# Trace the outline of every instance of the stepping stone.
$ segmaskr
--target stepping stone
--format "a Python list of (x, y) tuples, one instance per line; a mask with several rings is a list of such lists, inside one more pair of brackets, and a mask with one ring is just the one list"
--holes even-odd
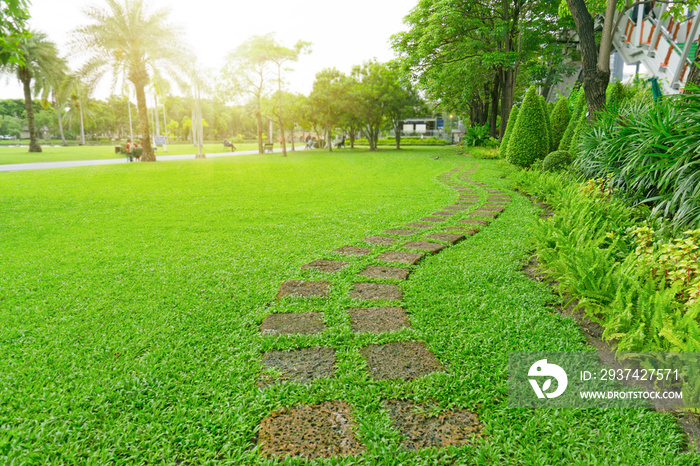
[(327, 297), (329, 293), (331, 285), (331, 282), (327, 281), (313, 281), (291, 280), (289, 281), (285, 281), (281, 286), (275, 298), (278, 299), (285, 296), (300, 297)]
[(451, 244), (456, 244), (456, 243), (465, 239), (464, 235), (455, 234), (441, 233), (432, 233), (434, 234), (427, 235), (426, 238), (441, 241), (447, 242)]
[(385, 333), (405, 328), (410, 327), (410, 323), (402, 307), (374, 307), (372, 308), (357, 308), (348, 310), (351, 320), (351, 327), (353, 332), (358, 333)]
[(484, 208), (500, 209), (499, 212), (501, 212), (503, 211), (505, 207), (501, 204), (493, 203), (488, 203), (481, 206)]
[(459, 200), (479, 201), (479, 196), (461, 196), (457, 199)]
[(346, 246), (338, 248), (333, 251), (340, 254), (349, 255), (365, 255), (370, 253), (371, 249), (367, 248), (350, 246)]
[(427, 223), (423, 223), (413, 222), (414, 223), (410, 223), (406, 224), (407, 227), (411, 227), (425, 229), (429, 229), (433, 227), (435, 225)]
[(394, 235), (401, 236), (409, 236), (417, 233), (417, 231), (416, 230), (408, 229), (389, 229), (384, 231), (384, 234)]
[(507, 203), (511, 202), (511, 199), (509, 198), (495, 198), (489, 197), (487, 200), (488, 202), (493, 203)]
[(455, 212), (439, 211), (432, 214), (434, 215), (451, 216), (457, 215), (456, 214)]
[(264, 354), (262, 361), (263, 366), (268, 369), (275, 369), (282, 372), (282, 377), (274, 378), (263, 372), (260, 377), (257, 385), (262, 388), (283, 381), (292, 381), (300, 383), (307, 383), (319, 378), (331, 378), (334, 372), (335, 358), (335, 350), (325, 347), (308, 347), (287, 351), (269, 351)]
[(400, 251), (388, 251), (377, 256), (377, 260), (389, 262), (395, 262), (407, 264), (412, 265), (417, 263), (424, 255), (423, 253), (412, 253)]
[(319, 312), (304, 312), (302, 313), (276, 313), (270, 314), (266, 317), (261, 326), (261, 334), (266, 335), (299, 334), (317, 334), (321, 333), (325, 330), (326, 326), (323, 320), (323, 313)]
[(414, 249), (418, 250), (427, 251), (431, 253), (436, 253), (447, 247), (447, 246), (441, 244), (424, 241), (414, 241), (403, 244), (402, 247), (410, 249)]
[(375, 266), (369, 266), (357, 274), (364, 276), (372, 278), (385, 279), (397, 279), (402, 280), (407, 278), (411, 270), (405, 268), (397, 267)]
[(446, 231), (457, 232), (464, 234), (466, 236), (470, 236), (474, 234), (478, 233), (479, 229), (478, 227), (473, 227), (453, 226), (449, 226), (451, 227), (446, 227), (442, 230)]
[(349, 297), (354, 299), (369, 300), (386, 300), (390, 301), (395, 300), (397, 301), (402, 299), (402, 291), (395, 285), (387, 284), (365, 283), (355, 283), (353, 288), (349, 293)]
[(301, 405), (279, 409), (262, 419), (258, 433), (257, 445), (262, 456), (269, 459), (283, 459), (293, 457), (302, 457), (307, 459), (343, 457), (362, 454), (366, 449), (358, 440), (355, 434), (356, 425), (353, 419), (351, 407), (345, 401), (327, 401), (316, 405)]
[(336, 272), (347, 266), (350, 263), (342, 261), (325, 260), (316, 260), (304, 265), (300, 268), (303, 270), (309, 269), (313, 269), (318, 270), (322, 272)]
[(486, 217), (497, 218), (499, 214), (498, 212), (471, 212), (467, 215), (481, 217)]
[(484, 205), (485, 206), (480, 207), (474, 210), (481, 212), (502, 212), (504, 211), (504, 207), (500, 206), (496, 207)]
[(424, 217), (419, 220), (426, 222), (443, 222), (447, 221), (443, 218), (437, 217)]
[(390, 245), (398, 241), (398, 239), (394, 238), (379, 236), (370, 236), (365, 238), (362, 240), (368, 243), (384, 245)]
[(433, 353), (429, 351), (425, 343), (416, 341), (390, 343), (382, 345), (369, 345), (359, 350), (367, 362), (371, 377), (376, 380), (391, 379), (399, 379), (410, 380), (422, 377), (436, 371), (444, 371), (443, 367)]
[(469, 219), (464, 219), (459, 221), (459, 223), (469, 224), (476, 225), (489, 225), (491, 221), (492, 220), (479, 219), (467, 218)]
[(452, 206), (447, 206), (443, 208), (446, 210), (463, 211), (471, 209), (472, 205), (450, 205)]
[(444, 411), (437, 415), (428, 414), (434, 411), (434, 406), (423, 403), (417, 404), (410, 401), (388, 400), (382, 404), (395, 426), (405, 438), (402, 442), (402, 446), (405, 450), (413, 451), (425, 448), (445, 448), (449, 446), (459, 447), (472, 444), (475, 437), (482, 436), (484, 426), (475, 413), (467, 410), (452, 410)]

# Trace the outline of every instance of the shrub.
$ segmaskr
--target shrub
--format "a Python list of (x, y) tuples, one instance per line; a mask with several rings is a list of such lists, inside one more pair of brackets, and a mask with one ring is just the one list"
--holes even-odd
[(570, 120), (571, 115), (566, 97), (561, 97), (557, 102), (551, 116), (553, 147), (558, 148), (562, 138)]
[(548, 146), (547, 153), (553, 150), (552, 143), (553, 143), (552, 136), (552, 131), (551, 122), (549, 114), (547, 110), (547, 105), (546, 101), (544, 97), (540, 95), (540, 102), (542, 106), (543, 113), (545, 120), (545, 126), (547, 134)]
[(554, 171), (561, 170), (565, 168), (570, 165), (572, 160), (571, 156), (568, 152), (564, 151), (555, 151), (548, 154), (544, 159), (542, 167), (544, 171)]
[(489, 129), (488, 124), (485, 124), (481, 126), (468, 127), (466, 131), (463, 138), (464, 145), (469, 146), (484, 146), (488, 145), (490, 135), (489, 134)]
[(508, 121), (504, 135), (502, 139), (499, 151), (499, 156), (504, 159), (506, 156), (507, 145), (516, 122), (519, 111), (519, 107), (515, 104), (511, 109), (510, 115)]
[(585, 94), (582, 90), (577, 93), (576, 98), (575, 106), (568, 124), (558, 147), (559, 150), (569, 151), (572, 137), (580, 118), (581, 113), (587, 113), (583, 110), (586, 106)]
[(586, 114), (582, 113), (576, 126), (571, 140), (569, 151), (568, 151), (571, 155), (573, 160), (575, 160), (579, 153), (579, 145), (580, 145), (583, 133), (588, 129), (589, 125), (588, 118)]
[(510, 163), (523, 167), (529, 167), (534, 161), (545, 157), (548, 152), (549, 143), (546, 131), (546, 124), (543, 107), (533, 85), (527, 92), (508, 143), (506, 158)]

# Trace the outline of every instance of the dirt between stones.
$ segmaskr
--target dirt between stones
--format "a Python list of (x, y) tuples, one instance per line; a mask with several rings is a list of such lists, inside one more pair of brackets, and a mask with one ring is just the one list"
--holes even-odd
[(407, 450), (415, 450), (432, 447), (460, 446), (472, 443), (475, 438), (481, 436), (484, 427), (476, 414), (467, 410), (455, 410), (445, 411), (436, 416), (429, 416), (425, 414), (433, 407), (424, 403), (416, 404), (407, 401), (393, 400), (386, 400), (383, 404), (395, 426), (406, 439), (402, 443), (403, 448)]
[(359, 350), (368, 363), (368, 369), (373, 379), (377, 380), (388, 379), (401, 379), (410, 380), (422, 377), (430, 373), (438, 371), (444, 371), (442, 364), (438, 361), (434, 354), (428, 350), (425, 343), (416, 341), (407, 341), (390, 343), (382, 345), (369, 345)]
[(350, 309), (347, 311), (351, 319), (351, 328), (354, 333), (383, 333), (390, 332), (411, 326), (402, 307), (373, 307), (371, 308), (360, 308)]
[(274, 377), (268, 373), (262, 373), (257, 383), (258, 387), (263, 388), (270, 385), (287, 380), (302, 383), (310, 382), (318, 378), (330, 378), (334, 375), (335, 355), (335, 350), (325, 347), (309, 347), (288, 351), (269, 351), (264, 354), (262, 364), (267, 369), (275, 369), (282, 372), (281, 377)]
[(328, 401), (317, 405), (301, 405), (290, 408), (283, 408), (273, 412), (262, 420), (258, 436), (258, 443), (262, 455), (269, 458), (276, 457), (281, 459), (293, 456), (299, 456), (310, 459), (317, 458), (342, 457), (350, 455), (357, 455), (365, 451), (365, 447), (359, 443), (354, 432), (354, 424), (351, 407), (344, 401)]

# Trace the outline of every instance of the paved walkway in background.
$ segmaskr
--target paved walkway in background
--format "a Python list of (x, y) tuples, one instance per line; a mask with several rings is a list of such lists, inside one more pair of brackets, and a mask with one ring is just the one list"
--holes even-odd
[[(125, 164), (129, 163), (125, 156), (124, 158), (92, 160), (70, 161), (47, 162), (11, 164), (0, 165), (0, 172), (46, 169), (87, 166), (98, 165)], [(195, 154), (184, 154), (182, 155), (156, 155), (157, 161), (188, 160), (195, 160)], [(207, 158), (258, 154), (258, 150), (248, 150), (250, 151), (227, 152), (206, 154)], [(274, 149), (274, 152), (281, 152), (281, 149)]]

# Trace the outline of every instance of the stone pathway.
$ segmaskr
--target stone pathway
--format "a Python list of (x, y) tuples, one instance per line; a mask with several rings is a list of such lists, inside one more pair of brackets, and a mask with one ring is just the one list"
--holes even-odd
[[(373, 303), (375, 307), (355, 307), (347, 310), (352, 334), (381, 334), (408, 330), (408, 336), (386, 344), (367, 344), (358, 350), (370, 378), (374, 380), (412, 380), (447, 370), (424, 342), (410, 339), (411, 322), (404, 308), (400, 306), (403, 296), (400, 284), (409, 279), (411, 271), (423, 258), (456, 245), (497, 219), (511, 200), (510, 195), (481, 183), (470, 181), (471, 172), (459, 167), (439, 176), (437, 180), (456, 190), (460, 195), (454, 203), (416, 221), (361, 239), (362, 246), (348, 244), (332, 251), (344, 260), (317, 259), (302, 266), (302, 270), (325, 274), (327, 281), (289, 280), (282, 283), (275, 299), (287, 304), (310, 299), (332, 300), (349, 298), (360, 304)], [(257, 441), (263, 456), (282, 459), (287, 457), (326, 458), (361, 454), (366, 448), (357, 436), (352, 407), (344, 400), (335, 400), (318, 404), (285, 407), (271, 413), (262, 420)], [(394, 427), (403, 437), (402, 447), (409, 450), (467, 444), (482, 433), (483, 426), (475, 413), (465, 410), (448, 410), (432, 416), (425, 414), (431, 406), (400, 400), (383, 400), (383, 407)], [(335, 373), (335, 349), (314, 345), (286, 351), (267, 351), (262, 357), (258, 386), (262, 389), (281, 383), (308, 384), (320, 378), (333, 378)], [(322, 312), (272, 313), (263, 320), (260, 330), (265, 339), (283, 336), (325, 334), (327, 327)], [(354, 272), (355, 281), (346, 293), (335, 289), (330, 277)], [(337, 341), (335, 348), (348, 344), (343, 341)]]

